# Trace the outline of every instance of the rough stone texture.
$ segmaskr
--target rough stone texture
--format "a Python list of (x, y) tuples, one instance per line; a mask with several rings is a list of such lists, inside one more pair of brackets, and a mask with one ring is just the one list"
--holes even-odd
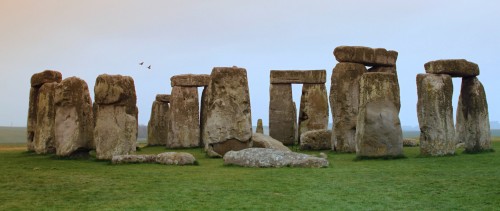
[(281, 142), (269, 136), (259, 133), (254, 133), (253, 135), (252, 133), (252, 138), (253, 146), (251, 147), (258, 148), (267, 148), (280, 150), (285, 151), (291, 151), (288, 147), (284, 146)]
[(486, 96), (482, 83), (475, 77), (463, 78), (462, 82), (460, 95), (457, 110), (457, 115), (456, 136), (459, 143), (465, 143), (465, 152), (478, 152), (492, 149), (491, 143), (490, 130), (488, 107)]
[(273, 84), (324, 84), (326, 81), (326, 70), (271, 70), (270, 75), (270, 83)]
[(315, 168), (328, 167), (329, 163), (327, 159), (323, 158), (320, 158), (304, 154), (287, 151), (283, 151), (275, 149), (257, 148), (251, 148), (238, 151), (230, 151), (226, 153), (223, 159), (225, 165), (235, 165), (247, 167), (276, 167), (274, 168), (283, 167), (304, 167)]
[(54, 82), (58, 83), (61, 82), (62, 78), (62, 74), (60, 72), (52, 70), (45, 70), (45, 71), (32, 75), (31, 80), (31, 86), (34, 87), (39, 87), (46, 83), (50, 83)]
[(136, 104), (137, 100), (134, 81), (131, 76), (113, 75), (102, 74), (97, 77), (94, 89), (95, 97), (95, 102), (100, 105), (105, 105), (126, 106), (126, 113), (135, 116), (137, 121), (138, 111)]
[(172, 87), (177, 86), (199, 87), (203, 86), (207, 86), (210, 82), (210, 75), (206, 74), (184, 74), (180, 75), (176, 75), (171, 77), (171, 85)]
[(158, 95), (156, 99), (153, 103), (150, 119), (148, 123), (148, 137), (147, 142), (149, 146), (161, 145), (166, 146), (168, 137), (168, 122), (170, 119), (169, 107), (170, 109), (169, 103), (164, 101), (158, 101)]
[(136, 163), (156, 163), (157, 155), (151, 155), (145, 154), (147, 155), (114, 155), (111, 160), (111, 163), (114, 164)]
[(205, 146), (205, 142), (206, 143), (203, 136), (204, 132), (204, 126), (206, 125), (208, 108), (208, 90), (205, 86), (202, 92), (200, 103), (200, 144), (201, 146)]
[(420, 130), (420, 152), (422, 155), (441, 156), (455, 153), (455, 147), (456, 145), (452, 103), (453, 87), (452, 79), (449, 75), (439, 74), (418, 74), (416, 78), (418, 95), (417, 112)]
[(356, 152), (358, 157), (398, 157), (403, 156), (403, 144), (402, 131), (399, 117), (400, 105), (400, 95), (399, 86), (395, 75), (388, 73), (365, 73), (360, 80), (360, 91), (359, 110), (356, 129)]
[(172, 89), (170, 107), (170, 114), (168, 128), (168, 137), (166, 145), (167, 148), (185, 148), (198, 147), (200, 144), (200, 130), (199, 109), (198, 94), (197, 87), (186, 87), (174, 86)]
[(480, 71), (478, 66), (476, 63), (470, 62), (464, 59), (451, 59), (449, 60), (438, 60), (427, 62), (424, 66), (426, 73), (443, 74), (447, 74), (453, 77), (471, 77), (479, 75)]
[(82, 79), (75, 77), (65, 78), (60, 84), (57, 85), (55, 99), (55, 107), (56, 111), (55, 120), (55, 132), (56, 154), (59, 156), (68, 156), (77, 151), (93, 149), (93, 136), (94, 124), (92, 108), (92, 104), (87, 83)]
[(414, 147), (419, 146), (419, 144), (417, 140), (409, 138), (404, 138), (403, 141), (403, 146), (408, 147)]
[(316, 130), (308, 131), (302, 134), (300, 138), (301, 142), (300, 143), (300, 149), (305, 150), (324, 150), (331, 149), (332, 143), (331, 144), (332, 130), (321, 129), (320, 130)]
[(155, 100), (159, 102), (169, 103), (171, 98), (171, 95), (167, 94), (157, 94)]
[(388, 51), (383, 48), (372, 48), (360, 46), (340, 46), (335, 48), (333, 53), (337, 61), (342, 62), (347, 62), (358, 63), (362, 64), (366, 66), (395, 66), (398, 54), (398, 52), (390, 50)]
[(397, 70), (396, 66), (374, 66), (370, 68), (366, 71), (371, 72), (375, 72), (390, 73), (395, 74), (397, 77)]
[(341, 62), (337, 64), (333, 70), (331, 80), (330, 96), (329, 97), (333, 120), (332, 137), (332, 149), (341, 152), (356, 152), (356, 141), (355, 137), (359, 103), (359, 84), (361, 76), (366, 72), (365, 66), (361, 64)]
[(192, 154), (181, 152), (165, 152), (157, 155), (156, 162), (161, 164), (168, 165), (192, 165), (196, 164), (196, 160), (195, 158)]
[(256, 133), (258, 133), (263, 134), (264, 132), (263, 126), (262, 119), (258, 119), (257, 124)]
[(292, 98), (292, 88), (291, 84), (270, 84), (270, 93), (269, 116), (269, 134), (270, 136), (286, 145), (292, 145), (295, 143), (296, 135), (296, 127), (297, 121), (296, 112), (296, 108)]
[(34, 151), (38, 154), (42, 154), (51, 153), (55, 152), (55, 135), (54, 131), (55, 127), (55, 91), (57, 83), (46, 83), (41, 86), (39, 90), (38, 96), (38, 100), (36, 112), (36, 126), (34, 132), (34, 140), (33, 145)]
[(208, 155), (212, 157), (221, 157), (227, 152), (231, 150), (239, 150), (251, 147), (252, 126), (250, 101), (247, 74), (245, 68), (231, 67), (215, 67), (211, 74), (211, 81), (208, 87), (206, 123), (204, 125), (203, 134), (203, 138), (205, 142), (205, 149)]
[(328, 99), (326, 91), (326, 88), (324, 84), (304, 84), (302, 88), (302, 93), (300, 106), (299, 121), (299, 131), (298, 129), (299, 142), (300, 144), (300, 137), (302, 133), (312, 130), (323, 129), (327, 129), (328, 125), (329, 111), (328, 103)]

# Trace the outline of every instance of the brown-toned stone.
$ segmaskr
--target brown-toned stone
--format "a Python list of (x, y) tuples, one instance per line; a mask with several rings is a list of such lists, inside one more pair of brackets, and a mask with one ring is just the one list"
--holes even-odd
[(293, 103), (292, 94), (292, 89), (291, 84), (270, 84), (270, 93), (269, 116), (269, 134), (270, 136), (286, 145), (292, 145), (295, 143), (296, 135), (296, 127), (297, 121), (295, 104)]
[(39, 87), (45, 83), (49, 83), (56, 82), (58, 83), (61, 82), (62, 78), (62, 74), (60, 72), (52, 70), (45, 70), (45, 71), (32, 75), (31, 80), (31, 86), (34, 87)]
[(156, 98), (156, 101), (160, 102), (169, 103), (171, 98), (171, 95), (167, 94), (157, 94), (155, 100)]
[(299, 142), (300, 144), (300, 137), (302, 133), (312, 130), (327, 129), (328, 125), (329, 111), (328, 103), (328, 99), (326, 91), (326, 88), (324, 84), (304, 84), (302, 88), (302, 93), (300, 107), (299, 118), (299, 122), (298, 124), (299, 128), (298, 132)]
[(38, 102), (38, 96), (39, 88), (30, 87), (29, 102), (28, 114), (27, 127), (27, 150), (30, 151), (35, 151), (34, 146), (34, 139), (36, 127), (37, 106)]
[(137, 120), (138, 111), (136, 105), (137, 99), (135, 90), (135, 86), (133, 78), (129, 76), (116, 75), (112, 75), (102, 74), (97, 77), (94, 89), (95, 97), (95, 102), (101, 105), (105, 105), (126, 106), (126, 113), (135, 116)]
[(301, 137), (300, 138), (300, 149), (303, 150), (326, 150), (331, 149), (332, 143), (331, 144), (332, 131), (324, 129), (319, 129), (321, 130), (313, 130), (302, 133)]
[(168, 131), (168, 137), (166, 145), (167, 148), (185, 148), (198, 147), (200, 144), (200, 127), (198, 94), (197, 87), (186, 87), (174, 86), (171, 93), (170, 112)]
[(395, 66), (398, 54), (398, 52), (391, 50), (387, 50), (383, 48), (372, 48), (361, 46), (340, 46), (335, 48), (333, 53), (337, 61), (342, 62), (360, 63), (366, 66)]
[(148, 123), (148, 138), (147, 140), (148, 146), (154, 146), (159, 145), (166, 146), (168, 137), (168, 123), (170, 119), (170, 114), (169, 110), (170, 107), (168, 102), (162, 101), (158, 101), (158, 95), (156, 99), (153, 103), (149, 122)]
[(257, 123), (256, 132), (257, 133), (264, 134), (263, 123), (262, 124), (262, 119), (258, 119)]
[(34, 140), (33, 145), (34, 151), (38, 154), (42, 154), (51, 153), (55, 152), (55, 135), (54, 131), (55, 127), (55, 91), (57, 84), (56, 82), (52, 83), (45, 83), (40, 87), (38, 95), (38, 100), (36, 112), (36, 126), (34, 132)]
[(280, 150), (285, 151), (291, 151), (289, 148), (282, 144), (283, 143), (269, 136), (259, 133), (255, 133), (253, 134), (252, 135), (252, 140), (253, 146), (251, 147), (258, 148), (267, 148)]
[(204, 126), (206, 125), (208, 109), (208, 91), (207, 87), (204, 87), (202, 93), (200, 103), (200, 144), (201, 146), (205, 146), (205, 142), (206, 143), (203, 136), (204, 132)]
[(181, 75), (176, 75), (171, 77), (171, 85), (172, 87), (177, 86), (186, 86), (191, 87), (189, 86), (197, 87), (208, 86), (208, 85), (210, 81), (210, 75), (206, 74), (183, 74)]
[(443, 74), (447, 74), (453, 77), (471, 77), (479, 75), (480, 73), (478, 65), (476, 63), (470, 62), (464, 59), (450, 59), (448, 60), (438, 60), (427, 62), (424, 66), (426, 73)]
[(324, 84), (326, 81), (326, 70), (271, 70), (270, 75), (270, 83), (273, 84)]

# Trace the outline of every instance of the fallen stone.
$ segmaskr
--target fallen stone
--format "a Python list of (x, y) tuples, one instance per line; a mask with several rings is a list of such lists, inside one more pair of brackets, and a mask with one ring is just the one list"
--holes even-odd
[(46, 83), (50, 83), (54, 82), (58, 83), (61, 82), (62, 78), (62, 74), (60, 72), (52, 70), (45, 70), (45, 71), (32, 75), (31, 80), (31, 86), (34, 87), (39, 87), (44, 84)]
[(475, 77), (470, 78), (463, 78), (462, 82), (460, 95), (457, 110), (456, 135), (459, 143), (465, 143), (465, 152), (478, 152), (492, 150), (488, 106), (485, 90), (481, 82)]
[(86, 149), (89, 150), (93, 147), (93, 137), (94, 123), (92, 109), (92, 104), (87, 83), (82, 79), (75, 77), (71, 77), (65, 79), (57, 85), (55, 99), (55, 107), (56, 111), (55, 120), (55, 134), (56, 154), (59, 156), (70, 156), (72, 153)]
[(399, 86), (395, 75), (388, 73), (365, 73), (360, 80), (360, 91), (359, 110), (356, 129), (356, 143), (357, 141), (356, 153), (358, 157), (399, 157), (403, 156), (403, 142), (402, 131), (399, 117), (400, 105), (400, 97)]
[(227, 152), (223, 158), (225, 165), (234, 165), (246, 167), (272, 167), (276, 168), (283, 167), (297, 167), (320, 168), (329, 166), (328, 160), (304, 154), (292, 152), (273, 149), (259, 148), (251, 148), (238, 151), (231, 151)]
[(111, 160), (112, 164), (116, 164), (135, 163), (156, 163), (157, 157), (157, 155), (114, 155)]
[(156, 162), (161, 164), (168, 165), (192, 165), (196, 164), (196, 160), (194, 156), (191, 154), (183, 152), (165, 152), (157, 155)]
[(336, 47), (333, 53), (335, 57), (338, 62), (345, 62), (358, 63), (362, 64), (366, 66), (395, 66), (398, 55), (398, 52), (390, 50), (388, 51), (383, 48), (372, 48), (360, 46), (340, 46)]
[(321, 129), (320, 130), (316, 130), (308, 131), (302, 134), (300, 138), (300, 149), (303, 150), (326, 150), (331, 149), (332, 143), (331, 145), (332, 130)]
[(300, 106), (299, 119), (299, 128), (298, 132), (299, 142), (300, 144), (300, 137), (302, 133), (312, 130), (327, 129), (328, 125), (329, 111), (328, 103), (328, 99), (326, 91), (326, 88), (324, 84), (304, 84), (302, 88), (302, 93)]
[(443, 74), (447, 74), (453, 77), (473, 77), (479, 75), (480, 71), (478, 66), (476, 63), (470, 62), (464, 59), (450, 59), (448, 60), (437, 60), (428, 62), (424, 65), (426, 73)]
[(332, 149), (341, 152), (356, 152), (356, 141), (355, 137), (359, 103), (359, 84), (361, 76), (366, 72), (365, 66), (361, 64), (341, 62), (336, 65), (332, 73), (331, 80), (330, 97), (329, 97), (333, 120), (332, 137)]
[(183, 74), (181, 75), (176, 75), (172, 77), (171, 78), (171, 85), (172, 87), (177, 86), (199, 87), (203, 86), (207, 86), (210, 82), (210, 75), (206, 74)]
[(170, 107), (170, 111), (166, 147), (171, 149), (176, 148), (185, 148), (200, 147), (200, 131), (199, 108), (198, 94), (197, 87), (186, 87), (174, 86), (172, 89)]
[(441, 74), (418, 74), (416, 78), (417, 84), (418, 101), (417, 106), (417, 112), (420, 130), (420, 153), (423, 155), (438, 156), (454, 154), (456, 145), (452, 103), (453, 87), (452, 79), (449, 75)]
[(289, 148), (284, 145), (279, 141), (269, 136), (259, 133), (253, 133), (252, 136), (253, 148), (264, 148), (275, 149), (285, 151), (291, 151)]
[(168, 137), (168, 126), (170, 119), (170, 111), (169, 113), (170, 108), (169, 103), (164, 101), (158, 101), (158, 95), (156, 96), (157, 100), (153, 102), (152, 109), (149, 122), (148, 123), (148, 138), (147, 140), (148, 146), (154, 146), (159, 145), (166, 146)]
[(262, 124), (262, 119), (258, 119), (257, 124), (256, 133), (264, 134), (263, 123)]
[(406, 147), (414, 147), (419, 146), (419, 144), (417, 140), (409, 138), (404, 138), (403, 141), (403, 146)]
[(231, 67), (215, 67), (211, 74), (211, 80), (208, 88), (207, 104), (206, 102), (207, 110), (206, 119), (203, 131), (203, 139), (205, 142), (205, 149), (209, 157), (221, 157), (227, 152), (231, 150), (239, 150), (251, 147), (252, 126), (250, 101), (247, 74), (245, 68)]
[(171, 95), (167, 94), (157, 94), (155, 100), (156, 98), (156, 101), (160, 102), (169, 103), (171, 98)]
[(38, 92), (37, 106), (36, 113), (36, 125), (34, 133), (34, 139), (33, 146), (34, 150), (37, 154), (41, 154), (54, 153), (56, 149), (55, 148), (55, 115), (55, 91), (57, 84), (56, 82), (52, 83), (44, 83), (40, 88)]
[(297, 125), (296, 108), (292, 96), (292, 89), (291, 84), (270, 84), (270, 93), (269, 116), (269, 134), (270, 136), (286, 145), (294, 145), (296, 138), (296, 123)]
[(326, 81), (326, 70), (271, 70), (270, 75), (270, 83), (273, 84), (324, 84)]

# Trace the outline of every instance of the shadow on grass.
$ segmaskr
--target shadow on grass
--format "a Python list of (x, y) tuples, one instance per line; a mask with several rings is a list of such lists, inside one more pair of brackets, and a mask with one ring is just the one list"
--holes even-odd
[(399, 155), (397, 156), (381, 156), (377, 157), (363, 156), (358, 156), (353, 159), (353, 161), (358, 162), (358, 161), (369, 160), (394, 160), (403, 159), (407, 159), (407, 156), (403, 155)]
[(461, 153), (463, 154), (478, 154), (489, 153), (493, 153), (496, 151), (493, 149), (488, 149), (486, 150), (469, 150), (471, 151), (465, 150)]

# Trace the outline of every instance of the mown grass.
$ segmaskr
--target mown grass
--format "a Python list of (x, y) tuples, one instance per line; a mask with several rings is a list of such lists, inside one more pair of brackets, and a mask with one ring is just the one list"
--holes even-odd
[[(193, 153), (198, 160), (199, 166), (167, 166), (156, 164), (137, 164), (115, 165), (91, 159), (60, 159), (50, 155), (36, 155), (18, 150), (0, 151), (0, 210), (51, 210), (55, 209), (74, 210), (157, 210), (161, 209), (176, 210), (218, 210), (222, 209), (309, 210), (367, 210), (496, 210), (500, 204), (500, 156), (498, 152), (475, 154), (463, 154), (460, 149), (457, 156), (418, 158), (419, 147), (405, 148), (406, 159), (388, 160), (372, 160), (354, 161), (356, 155), (327, 152), (331, 167), (319, 169), (285, 168), (277, 169), (259, 169), (230, 166), (224, 166), (221, 159), (206, 158), (201, 149), (177, 150)], [(163, 147), (146, 147), (137, 153), (143, 154), (158, 153), (166, 151)], [(499, 138), (494, 143), (495, 150), (500, 147)], [(319, 152), (305, 152), (314, 154)]]

